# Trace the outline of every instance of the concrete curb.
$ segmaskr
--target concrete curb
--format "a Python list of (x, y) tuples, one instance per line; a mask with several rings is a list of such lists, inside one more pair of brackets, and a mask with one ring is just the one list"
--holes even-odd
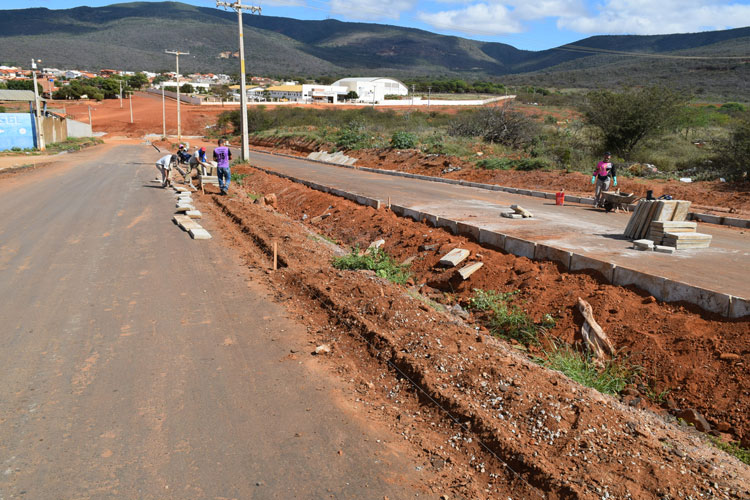
[[(687, 302), (698, 306), (707, 311), (731, 318), (739, 318), (750, 315), (750, 300), (702, 288), (623, 267), (617, 266), (612, 263), (516, 237), (478, 227), (466, 222), (456, 221), (406, 207), (392, 204), (390, 208), (392, 212), (399, 216), (426, 223), (434, 227), (442, 227), (454, 234), (460, 234), (475, 240), (481, 245), (521, 257), (537, 260), (547, 260), (558, 263), (566, 270), (573, 272), (593, 271), (601, 275), (604, 281), (622, 287), (633, 286), (647, 292), (659, 300), (666, 302)], [(379, 200), (299, 179), (260, 167), (252, 166), (260, 171), (296, 182), (316, 190), (336, 195), (363, 205), (379, 209), (382, 204)]]

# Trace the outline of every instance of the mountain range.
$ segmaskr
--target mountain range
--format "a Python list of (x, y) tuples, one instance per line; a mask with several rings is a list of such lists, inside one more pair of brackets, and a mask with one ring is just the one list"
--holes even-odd
[[(593, 36), (568, 45), (541, 51), (519, 50), (510, 45), (441, 35), (418, 29), (370, 23), (344, 22), (332, 19), (315, 21), (247, 14), (243, 16), (247, 72), (255, 75), (316, 77), (371, 76), (489, 79), (517, 84), (524, 83), (560, 87), (606, 87), (655, 83), (668, 84), (695, 92), (747, 100), (750, 96), (750, 27), (698, 33), (645, 36)], [(41, 58), (45, 67), (165, 71), (174, 69), (174, 57), (163, 52), (167, 49), (191, 53), (180, 58), (181, 72), (210, 72), (238, 73), (238, 60), (219, 58), (219, 53), (237, 50), (237, 17), (235, 12), (171, 2), (133, 2), (95, 8), (84, 7), (62, 10), (39, 8), (0, 10), (4, 25), (0, 33), (0, 63), (15, 63), (26, 67), (30, 58)]]

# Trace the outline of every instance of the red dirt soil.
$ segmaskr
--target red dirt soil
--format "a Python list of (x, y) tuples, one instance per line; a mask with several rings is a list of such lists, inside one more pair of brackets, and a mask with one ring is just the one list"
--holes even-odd
[[(458, 498), (496, 498), (510, 494), (518, 498), (678, 498), (701, 495), (740, 499), (750, 493), (750, 469), (734, 461), (721, 463), (723, 454), (698, 444), (697, 437), (663, 421), (679, 410), (695, 409), (724, 431), (723, 437), (748, 436), (750, 372), (743, 361), (750, 351), (750, 321), (730, 321), (680, 305), (664, 304), (638, 292), (600, 283), (594, 275), (561, 273), (556, 266), (500, 253), (444, 231), (398, 217), (386, 210), (376, 211), (240, 165), (233, 172), (246, 175), (244, 188), (233, 184), (232, 196), (196, 195), (201, 207), (219, 221), (221, 230), (253, 266), (268, 266), (273, 241), (278, 242), (280, 270), (268, 278), (292, 313), (309, 324), (316, 341), (331, 343), (334, 357), (330, 358), (330, 368), (353, 380), (361, 407), (393, 422), (394, 429), (423, 452), (426, 463), (440, 462), (444, 480)], [(481, 324), (481, 317), (468, 317), (468, 324), (454, 315), (436, 311), (429, 303), (466, 304), (473, 288), (519, 291), (514, 301), (536, 321), (549, 312), (557, 321), (548, 334), (569, 343), (578, 340), (582, 319), (575, 306), (578, 296), (591, 302), (597, 319), (620, 351), (642, 367), (638, 381), (617, 400), (582, 387), (533, 363), (512, 344), (495, 340)], [(329, 260), (338, 251), (316, 234), (362, 248), (378, 238), (386, 239), (385, 250), (399, 261), (413, 256), (409, 291), (366, 272), (336, 271)], [(471, 250), (471, 259), (486, 264), (466, 282), (456, 281), (454, 270), (437, 267), (439, 257), (456, 246)], [(253, 203), (250, 194), (276, 194), (273, 210)], [(449, 424), (425, 395), (447, 409), (462, 425)], [(648, 398), (667, 389), (664, 409)], [(407, 379), (414, 380), (425, 393), (415, 393)], [(528, 355), (543, 354), (535, 346)], [(332, 214), (321, 220), (314, 216)]]

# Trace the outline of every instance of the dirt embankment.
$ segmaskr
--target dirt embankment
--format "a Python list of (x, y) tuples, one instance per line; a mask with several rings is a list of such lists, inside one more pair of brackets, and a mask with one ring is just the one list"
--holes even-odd
[[(424, 175), (553, 192), (562, 190), (571, 195), (593, 197), (593, 187), (590, 183), (591, 176), (580, 172), (548, 171), (487, 170), (476, 167), (474, 163), (447, 155), (427, 154), (414, 150), (367, 149), (348, 152), (349, 156), (358, 158), (356, 165), (387, 170), (395, 170)], [(724, 215), (732, 214), (736, 217), (750, 218), (750, 182), (738, 183), (723, 183), (718, 181), (685, 183), (674, 180), (653, 180), (638, 178), (627, 178), (622, 175), (618, 178), (618, 188), (623, 192), (631, 192), (644, 198), (650, 189), (655, 197), (667, 194), (676, 199), (693, 201), (693, 210)], [(285, 139), (253, 139), (253, 146), (267, 150), (306, 155), (318, 148), (316, 142)], [(481, 153), (481, 145), (476, 150)]]
[[(231, 240), (252, 264), (268, 266), (273, 241), (279, 244), (280, 270), (268, 276), (291, 311), (308, 324), (315, 343), (331, 344), (330, 367), (352, 381), (357, 407), (392, 423), (396, 433), (422, 451), (425, 464), (441, 478), (434, 488), (450, 488), (452, 498), (494, 498), (509, 494), (521, 498), (683, 498), (692, 497), (741, 498), (750, 494), (749, 468), (710, 447), (697, 433), (664, 422), (680, 410), (692, 409), (703, 414), (727, 438), (748, 436), (750, 374), (743, 360), (750, 351), (750, 321), (729, 321), (682, 306), (662, 304), (641, 293), (600, 283), (594, 275), (561, 273), (552, 263), (539, 263), (490, 250), (439, 229), (399, 218), (387, 210), (376, 211), (240, 166), (233, 171), (247, 174), (244, 187), (234, 186), (232, 198), (207, 195), (200, 200), (216, 217)], [(578, 296), (587, 299), (615, 345), (642, 369), (640, 379), (619, 398), (604, 397), (534, 363), (518, 346), (496, 340), (469, 315), (466, 320), (437, 310), (456, 303), (466, 305), (473, 288), (518, 291), (515, 302), (537, 322), (547, 313), (557, 320), (549, 335), (568, 342), (577, 341), (582, 320), (575, 306)], [(414, 276), (409, 289), (391, 284), (368, 272), (338, 271), (329, 264), (333, 254), (340, 251), (318, 236), (362, 247), (379, 238), (386, 239), (385, 249), (399, 261), (411, 257)], [(457, 246), (471, 250), (471, 259), (484, 262), (484, 267), (466, 282), (456, 281), (454, 271), (436, 267), (440, 255)], [(254, 204), (249, 193), (276, 193), (275, 209)]]

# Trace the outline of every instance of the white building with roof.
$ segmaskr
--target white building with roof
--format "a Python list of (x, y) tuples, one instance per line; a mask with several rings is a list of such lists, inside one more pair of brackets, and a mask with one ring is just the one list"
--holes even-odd
[(346, 87), (348, 91), (356, 91), (361, 102), (372, 103), (378, 103), (384, 101), (386, 95), (409, 95), (408, 87), (403, 83), (397, 80), (391, 78), (377, 77), (352, 77), (338, 80), (332, 85)]

